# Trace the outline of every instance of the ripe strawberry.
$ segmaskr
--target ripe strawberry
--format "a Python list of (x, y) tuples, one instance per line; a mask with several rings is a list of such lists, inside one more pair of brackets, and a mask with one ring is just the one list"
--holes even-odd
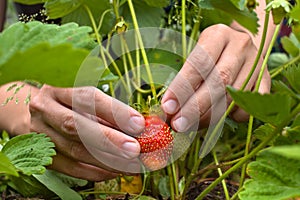
[(156, 115), (145, 116), (145, 127), (143, 132), (136, 138), (140, 145), (141, 149), (141, 153), (140, 158), (143, 163), (148, 169), (153, 170), (157, 170), (162, 168), (166, 166), (169, 158), (172, 152), (173, 144), (173, 137), (171, 133), (170, 128), (163, 120)]

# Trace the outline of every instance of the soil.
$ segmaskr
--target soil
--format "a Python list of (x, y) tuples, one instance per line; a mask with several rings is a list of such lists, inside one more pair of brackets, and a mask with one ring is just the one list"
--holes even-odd
[[(186, 200), (193, 200), (207, 187), (212, 183), (212, 180), (206, 180), (204, 181), (199, 183), (195, 182), (191, 185), (190, 189), (187, 194), (188, 194)], [(220, 184), (218, 184), (212, 191), (203, 198), (203, 200), (224, 200), (226, 199), (225, 196), (223, 188), (224, 187)], [(227, 186), (228, 192), (230, 196), (234, 195), (237, 191), (238, 189), (238, 185), (231, 182), (227, 182), (226, 184)]]

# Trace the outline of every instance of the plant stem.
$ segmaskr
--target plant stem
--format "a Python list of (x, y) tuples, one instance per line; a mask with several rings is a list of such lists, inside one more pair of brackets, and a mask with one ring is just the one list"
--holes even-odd
[[(247, 137), (246, 141), (245, 150), (244, 156), (247, 156), (249, 153), (251, 145), (252, 131), (253, 127), (253, 123), (254, 117), (251, 115), (250, 114), (248, 125)], [(244, 182), (246, 173), (247, 164), (244, 164), (242, 168), (240, 182), (239, 187), (241, 188)]]
[(133, 60), (131, 55), (126, 41), (124, 37), (121, 38), (123, 38), (125, 50), (127, 55), (131, 70), (134, 80), (136, 78), (136, 74), (134, 68), (135, 70), (135, 65), (133, 64)]
[(262, 36), (260, 43), (260, 44), (256, 57), (250, 72), (249, 73), (241, 88), (241, 90), (244, 90), (246, 87), (254, 72), (261, 56), (262, 52), (263, 51), (266, 38), (268, 28), (269, 20), (269, 11), (266, 11), (266, 13), (264, 21), (264, 26)]
[[(112, 57), (106, 49), (104, 49), (101, 45), (100, 47), (101, 50), (104, 54), (105, 52), (105, 54), (111, 62), (111, 63), (116, 71), (116, 72), (118, 75), (127, 93), (130, 94), (123, 76), (122, 75), (121, 71), (120, 70)], [(105, 58), (104, 59), (105, 61)]]
[(242, 158), (241, 159), (240, 161), (224, 173), (223, 174), (223, 175), (218, 178), (201, 193), (196, 199), (196, 200), (200, 200), (204, 198), (218, 183), (224, 179), (230, 174), (239, 168), (246, 162), (255, 156), (257, 153), (268, 145), (270, 141), (272, 141), (277, 134), (288, 124), (290, 120), (294, 118), (295, 116), (299, 114), (300, 110), (300, 103), (293, 111), (290, 115), (290, 116), (283, 120), (283, 122), (275, 128), (273, 132), (269, 134), (269, 136), (264, 140), (254, 149), (246, 156)]
[(119, 9), (119, 0), (113, 0), (113, 6), (114, 12), (115, 14), (117, 19), (119, 19), (119, 16), (120, 18), (118, 7)]
[(221, 176), (218, 178), (201, 193), (196, 199), (196, 200), (200, 200), (204, 198), (216, 185), (230, 174), (239, 168), (247, 161), (251, 158), (253, 157), (262, 149), (269, 143), (278, 132), (278, 130), (276, 129), (277, 131), (275, 131), (263, 142), (258, 146), (249, 154), (245, 157), (244, 157), (236, 164), (228, 170)]
[[(104, 14), (101, 16), (101, 20), (100, 20), (98, 28), (96, 25), (95, 20), (91, 12), (91, 11), (87, 5), (84, 5), (85, 10), (86, 10), (92, 24), (92, 25), (96, 38), (98, 44), (100, 49), (100, 52), (105, 68), (109, 68), (108, 67), (104, 53), (103, 48), (101, 45), (101, 41), (99, 33), (99, 31), (101, 27), (102, 21)], [(113, 97), (115, 97), (115, 92), (114, 94), (113, 86), (112, 82), (109, 82), (109, 86), (111, 95)], [(108, 11), (110, 10), (108, 10), (104, 12), (106, 13)], [(121, 79), (123, 77), (119, 75)], [(112, 61), (113, 63), (115, 62), (113, 61)]]
[[(222, 181), (222, 184), (226, 200), (229, 200), (230, 198), (229, 194), (225, 180), (224, 178)], [(216, 165), (220, 165), (219, 164), (216, 153), (217, 152), (213, 151), (213, 155), (214, 159)], [(218, 168), (217, 170), (219, 174), (219, 176), (222, 176), (222, 172), (221, 168)]]
[(181, 0), (181, 7), (182, 21), (181, 25), (182, 29), (182, 50), (183, 60), (184, 62), (187, 57), (187, 52), (186, 35), (186, 0)]
[(146, 182), (149, 175), (149, 172), (148, 172), (143, 169), (144, 173), (142, 174), (144, 175), (143, 178), (144, 176), (143, 182), (142, 189), (138, 195), (133, 198), (133, 200), (138, 199), (139, 199), (140, 196), (144, 193), (146, 186)]
[(102, 26), (104, 20), (104, 16), (111, 11), (112, 11), (112, 9), (108, 9), (104, 11), (101, 16), (98, 24), (97, 31), (99, 32)]
[(174, 193), (175, 195), (174, 189), (175, 187), (174, 182), (175, 182), (172, 171), (171, 166), (170, 164), (167, 168), (167, 172), (169, 176), (170, 193), (170, 196), (171, 200), (175, 200), (175, 196)]
[(196, 22), (194, 24), (190, 37), (188, 46), (187, 51), (188, 55), (192, 50), (194, 42), (195, 41), (197, 40), (198, 32), (200, 27), (201, 21), (201, 8), (197, 8), (199, 9), (198, 12)]
[(238, 196), (238, 195), (243, 189), (241, 186), (236, 193), (229, 199), (231, 200), (235, 200)]
[(173, 162), (171, 163), (172, 173), (174, 184), (175, 193), (175, 197), (176, 199), (179, 195), (178, 182), (176, 170), (176, 166), (175, 163), (177, 162)]
[(259, 89), (259, 87), (261, 83), (263, 77), (264, 71), (265, 70), (267, 66), (267, 62), (272, 50), (272, 48), (277, 38), (277, 36), (279, 32), (281, 26), (280, 24), (276, 26), (274, 33), (272, 38), (268, 49), (266, 53), (265, 58), (264, 60), (261, 68), (260, 71), (256, 84), (255, 89), (256, 93)]
[(199, 158), (196, 163), (195, 163), (191, 172), (187, 178), (186, 182), (182, 196), (182, 199), (185, 199), (189, 186), (191, 183), (196, 174), (196, 173), (198, 170), (200, 164), (202, 160), (203, 159)]
[(300, 53), (299, 55), (295, 57), (288, 62), (270, 71), (271, 77), (272, 78), (276, 77), (278, 74), (279, 74), (285, 69), (289, 66), (296, 62), (300, 59)]
[(132, 1), (132, 0), (127, 0), (129, 7), (132, 18), (133, 23), (136, 33), (139, 45), (141, 49), (141, 53), (143, 58), (146, 70), (148, 78), (149, 78), (149, 83), (152, 93), (154, 99), (157, 100), (156, 95), (156, 91), (155, 86), (154, 84), (152, 75), (149, 63), (145, 49), (142, 39), (138, 24), (137, 19), (134, 8)]
[[(138, 88), (142, 87), (141, 86), (141, 77), (140, 66), (141, 68), (140, 63), (140, 51), (138, 50), (138, 46), (137, 37), (135, 37), (136, 49), (136, 76)], [(142, 95), (139, 91), (137, 94), (137, 103), (140, 104), (141, 104), (142, 96)]]
[[(124, 68), (124, 72), (126, 80), (126, 82), (128, 90), (128, 99), (132, 93), (131, 87), (129, 74), (128, 69), (127, 63), (126, 54), (124, 46), (124, 41), (122, 37), (121, 35), (121, 41), (122, 55), (123, 53), (122, 58)], [(129, 104), (133, 103), (131, 102), (133, 101), (129, 100)]]
[(97, 26), (96, 25), (95, 20), (90, 9), (87, 5), (83, 4), (85, 5), (83, 5), (89, 17), (92, 24), (92, 25), (96, 38), (98, 44), (101, 45), (101, 41)]

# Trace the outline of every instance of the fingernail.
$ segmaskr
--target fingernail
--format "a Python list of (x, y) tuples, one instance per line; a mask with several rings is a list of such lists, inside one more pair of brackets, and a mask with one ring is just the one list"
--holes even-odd
[(132, 116), (129, 121), (129, 125), (131, 128), (133, 132), (133, 133), (137, 133), (142, 131), (144, 127), (144, 118), (139, 116)]
[(140, 149), (138, 144), (134, 142), (126, 142), (122, 145), (123, 155), (124, 157), (128, 159), (136, 158), (139, 154)]
[(163, 109), (166, 113), (170, 114), (174, 114), (177, 110), (178, 103), (174, 100), (170, 99), (172, 100), (169, 100), (164, 103), (163, 104)]
[(183, 117), (181, 117), (177, 119), (173, 122), (173, 125), (176, 131), (181, 132), (183, 132), (187, 130), (188, 128), (188, 122), (187, 118)]

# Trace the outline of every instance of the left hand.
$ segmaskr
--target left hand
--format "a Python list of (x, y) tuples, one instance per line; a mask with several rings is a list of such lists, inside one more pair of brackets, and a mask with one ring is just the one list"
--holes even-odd
[[(220, 100), (225, 97), (226, 93), (225, 86), (230, 85), (238, 89), (242, 86), (251, 69), (258, 51), (251, 37), (248, 33), (235, 30), (228, 26), (219, 24), (208, 27), (202, 32), (196, 46), (187, 59), (182, 68), (170, 85), (163, 97), (162, 102), (162, 108), (169, 117), (171, 121), (171, 125), (173, 129), (179, 132), (186, 131), (196, 124), (197, 128), (200, 120), (200, 127), (204, 127), (209, 125), (212, 112), (225, 111), (226, 105)], [(266, 93), (270, 91), (270, 77), (268, 71), (265, 71), (259, 90), (260, 93)], [(250, 91), (254, 88), (263, 60), (261, 57), (255, 71), (245, 89)], [(249, 116), (240, 108), (235, 108), (231, 114), (232, 118), (238, 121), (245, 121)], [(228, 103), (231, 101), (230, 97), (226, 97)], [(222, 112), (216, 114), (221, 118)]]

